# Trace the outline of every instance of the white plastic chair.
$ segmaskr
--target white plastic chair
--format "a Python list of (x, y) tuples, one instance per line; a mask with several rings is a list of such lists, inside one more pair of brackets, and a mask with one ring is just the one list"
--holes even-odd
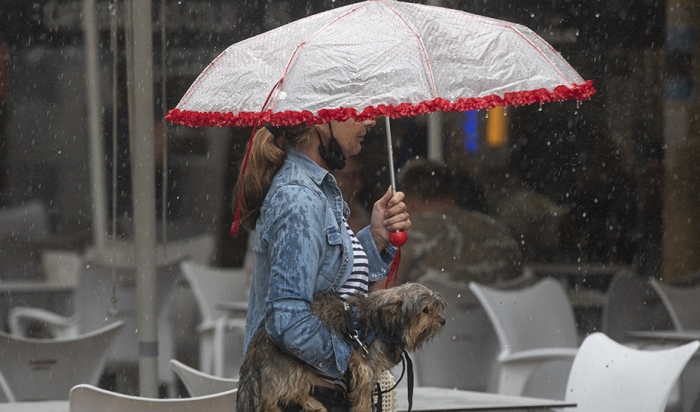
[(0, 332), (0, 371), (4, 371), (4, 376), (10, 393), (6, 397), (17, 401), (62, 400), (68, 399), (70, 389), (75, 385), (83, 383), (97, 384), (105, 364), (106, 356), (110, 346), (124, 326), (124, 322), (118, 321), (102, 328), (76, 337), (63, 339), (35, 339), (19, 337)]
[(607, 291), (607, 302), (603, 309), (601, 331), (614, 340), (621, 343), (634, 341), (626, 333), (630, 331), (651, 330), (664, 330), (673, 328), (668, 312), (658, 295), (650, 285), (647, 279), (630, 272), (622, 272), (615, 275), (611, 281)]
[(214, 394), (232, 390), (238, 387), (238, 379), (221, 378), (208, 374), (202, 372), (173, 359), (172, 358), (169, 362), (172, 369), (176, 375), (180, 378), (191, 397), (196, 397)]
[(687, 330), (691, 330), (700, 331), (700, 286), (689, 287), (675, 286), (651, 278), (649, 282), (651, 286), (658, 294), (670, 316), (675, 329), (680, 331)]
[(41, 251), (41, 260), (45, 281), (52, 284), (67, 285), (76, 286), (78, 282), (78, 278), (83, 266), (83, 258), (79, 253), (68, 250), (57, 250), (45, 249)]
[(31, 201), (23, 205), (0, 208), (0, 240), (13, 236), (26, 238), (30, 237), (35, 238), (45, 237), (49, 235), (49, 218), (48, 211), (44, 203), (40, 201)]
[(195, 411), (218, 412), (230, 412), (235, 411), (237, 389), (212, 395), (190, 398), (180, 398), (160, 399), (131, 396), (105, 390), (89, 385), (77, 385), (70, 391), (69, 412), (191, 412)]
[[(680, 331), (700, 331), (700, 286), (675, 286), (650, 277), (649, 283), (663, 303), (672, 323), (671, 328)], [(685, 412), (700, 410), (700, 356), (696, 355), (690, 361), (683, 373), (680, 384), (681, 410)]]
[(8, 315), (8, 328), (11, 334), (17, 336), (30, 337), (29, 332), (30, 326), (34, 323), (39, 323), (49, 334), (51, 338), (68, 338), (78, 336), (79, 332), (78, 317), (67, 317), (39, 308), (18, 306), (10, 308)]
[(566, 389), (566, 401), (577, 402), (576, 412), (597, 412), (604, 411), (627, 412), (663, 412), (673, 387), (685, 366), (700, 345), (697, 340), (679, 347), (661, 350), (638, 350), (624, 346), (614, 341), (602, 333), (598, 332), (588, 336), (582, 344), (572, 366)]
[[(563, 287), (555, 280), (547, 278), (532, 286), (516, 290), (501, 290), (471, 282), (469, 286), (486, 311), (496, 332), (500, 345), (500, 352), (497, 358), (499, 367), (496, 392), (511, 395), (524, 395), (563, 400), (565, 387), (563, 383), (568, 375), (570, 365), (575, 356), (578, 344), (578, 340), (573, 311)], [(535, 389), (526, 391), (527, 380), (532, 380)], [(548, 381), (546, 385), (537, 386), (537, 380)]]
[[(205, 373), (221, 377), (237, 377), (241, 362), (243, 340), (245, 328), (245, 317), (243, 312), (240, 317), (232, 317), (231, 312), (220, 308), (216, 305), (223, 302), (239, 302), (246, 303), (248, 299), (247, 275), (245, 269), (228, 269), (216, 268), (188, 261), (181, 264), (181, 270), (191, 287), (201, 315), (202, 321), (197, 330), (199, 337), (199, 369)], [(226, 342), (227, 332), (232, 332), (233, 341)], [(225, 356), (225, 347), (232, 356)]]
[(439, 293), (448, 302), (447, 321), (442, 332), (434, 338), (427, 346), (413, 354), (416, 386), (455, 388), (465, 390), (486, 391), (495, 372), (499, 345), (494, 329), (485, 311), (466, 283), (457, 282), (449, 280), (439, 273), (429, 273), (419, 278), (416, 282), (424, 285)]
[[(137, 311), (135, 269), (131, 266), (118, 265), (113, 279), (111, 266), (90, 261), (85, 261), (79, 273), (74, 298), (74, 316), (67, 317), (38, 308), (23, 308), (11, 310), (8, 321), (11, 333), (21, 336), (25, 335), (25, 328), (21, 325), (30, 322), (42, 322), (58, 336), (76, 336), (78, 331), (88, 331), (98, 329), (117, 320), (122, 320), (125, 324), (107, 353), (107, 365), (131, 364), (136, 365), (139, 361), (139, 356), (136, 312)], [(167, 362), (174, 354), (172, 331), (167, 320), (167, 300), (174, 298), (172, 291), (179, 273), (179, 260), (156, 268), (157, 292), (156, 300), (157, 304), (159, 352), (159, 366), (158, 370), (159, 380), (168, 384), (168, 389), (173, 389), (174, 375)], [(112, 288), (116, 287), (116, 318), (110, 315)]]

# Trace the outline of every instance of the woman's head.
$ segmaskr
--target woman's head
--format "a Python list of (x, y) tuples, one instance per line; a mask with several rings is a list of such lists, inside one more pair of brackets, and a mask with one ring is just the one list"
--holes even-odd
[(373, 120), (357, 121), (351, 118), (341, 122), (333, 120), (329, 123), (317, 125), (316, 129), (324, 145), (327, 146), (332, 136), (335, 137), (345, 158), (359, 154), (362, 148), (361, 144), (366, 134), (367, 128), (372, 127), (377, 123)]
[(333, 120), (329, 123), (317, 125), (300, 125), (288, 127), (262, 127), (256, 133), (253, 140), (247, 167), (245, 174), (239, 177), (234, 198), (240, 193), (241, 197), (240, 221), (243, 226), (252, 230), (259, 215), (259, 210), (275, 175), (282, 166), (286, 157), (283, 147), (288, 145), (306, 154), (320, 166), (330, 170), (329, 166), (320, 154), (317, 148), (320, 144), (325, 148), (330, 147), (331, 138), (335, 137), (340, 151), (345, 158), (358, 154), (367, 129), (377, 123), (373, 120), (359, 121), (349, 119), (342, 122)]

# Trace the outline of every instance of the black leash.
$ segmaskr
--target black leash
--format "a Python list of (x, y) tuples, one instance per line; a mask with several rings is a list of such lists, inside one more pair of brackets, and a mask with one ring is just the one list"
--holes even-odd
[[(364, 332), (359, 329), (358, 312), (358, 308), (343, 301), (344, 309), (344, 314), (349, 332), (348, 337), (352, 346), (356, 349), (362, 349), (364, 357), (369, 354), (369, 347), (377, 336), (375, 332), (371, 331)], [(377, 412), (382, 412), (383, 402), (383, 394), (387, 393), (395, 389), (407, 370), (408, 412), (412, 411), (412, 405), (414, 385), (414, 374), (412, 361), (405, 349), (402, 349), (402, 372), (395, 385), (383, 392), (378, 381), (376, 385), (377, 398), (378, 402), (376, 409)], [(405, 346), (395, 337), (382, 335), (381, 339), (387, 342), (398, 344), (401, 349)], [(366, 336), (360, 336), (361, 333)]]
[(414, 375), (412, 361), (405, 349), (402, 355), (402, 371), (400, 377), (392, 387), (382, 392), (379, 382), (376, 383), (377, 401), (376, 412), (383, 412), (383, 394), (391, 392), (396, 388), (403, 378), (407, 370), (408, 412), (411, 412), (412, 408), (413, 393), (414, 387)]

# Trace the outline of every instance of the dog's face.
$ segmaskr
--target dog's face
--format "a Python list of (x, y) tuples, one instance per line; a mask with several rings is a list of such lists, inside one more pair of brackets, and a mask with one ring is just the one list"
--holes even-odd
[(397, 287), (383, 290), (370, 294), (380, 299), (382, 327), (400, 337), (407, 351), (412, 352), (418, 349), (426, 342), (431, 339), (441, 331), (445, 323), (445, 319), (443, 314), (447, 307), (447, 303), (443, 300), (441, 296), (423, 285), (412, 283), (408, 283)]

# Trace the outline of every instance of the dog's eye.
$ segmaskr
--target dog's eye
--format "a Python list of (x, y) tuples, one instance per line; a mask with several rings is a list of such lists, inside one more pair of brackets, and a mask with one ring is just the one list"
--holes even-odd
[(429, 309), (428, 307), (424, 307), (422, 311), (422, 312), (427, 314), (429, 313)]

